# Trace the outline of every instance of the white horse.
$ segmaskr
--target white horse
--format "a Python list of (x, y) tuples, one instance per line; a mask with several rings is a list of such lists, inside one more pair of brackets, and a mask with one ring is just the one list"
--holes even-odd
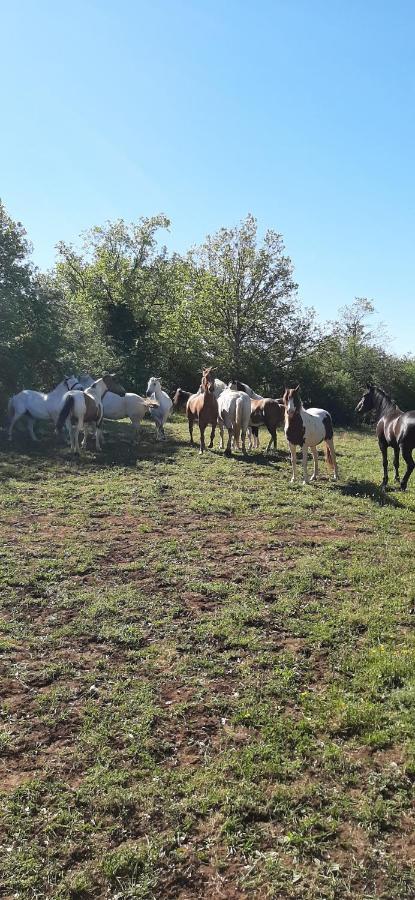
[[(260, 400), (264, 399), (262, 395), (258, 395), (250, 386), (237, 380), (231, 380), (228, 385), (228, 388), (232, 390), (240, 390), (246, 392), (251, 399)], [(251, 423), (247, 431), (248, 436), (248, 447), (250, 451), (252, 447), (255, 449), (259, 449), (260, 445), (259, 438), (259, 427), (254, 425), (254, 431)], [(270, 447), (271, 441), (268, 446), (267, 451)]]
[[(291, 482), (295, 481), (297, 472), (296, 449), (297, 445), (302, 448), (303, 469), (303, 484), (318, 479), (318, 462), (317, 445), (324, 441), (326, 446), (326, 460), (328, 467), (334, 474), (334, 480), (338, 480), (338, 471), (333, 439), (333, 428), (331, 416), (327, 411), (319, 408), (311, 408), (304, 410), (299, 393), (299, 386), (293, 389), (286, 389), (284, 394), (283, 401), (285, 409), (285, 435), (289, 444), (292, 464), (292, 475)], [(308, 450), (310, 448), (314, 462), (314, 470), (310, 480), (308, 477), (307, 466)]]
[[(144, 398), (135, 393), (126, 392), (124, 398), (110, 391), (108, 391), (103, 398), (104, 419), (116, 421), (129, 417), (138, 437), (140, 423), (149, 409), (158, 407), (158, 402), (154, 399)], [(79, 381), (83, 387), (89, 387), (94, 383), (94, 379), (88, 375), (80, 376)]]
[(228, 440), (225, 455), (230, 457), (231, 453), (232, 437), (235, 441), (235, 445), (239, 448), (239, 438), (241, 435), (242, 446), (242, 450), (244, 454), (246, 453), (245, 440), (250, 421), (251, 413), (251, 401), (249, 396), (245, 392), (232, 390), (226, 387), (220, 394), (218, 401), (218, 423), (221, 434), (221, 446), (223, 446), (223, 428), (225, 427), (228, 432)]
[(64, 395), (57, 421), (57, 432), (61, 431), (65, 423), (71, 421), (72, 427), (70, 432), (71, 438), (71, 451), (79, 454), (79, 431), (85, 432), (81, 447), (86, 448), (88, 424), (95, 426), (96, 449), (101, 451), (101, 431), (104, 414), (103, 405), (103, 398), (109, 390), (123, 398), (125, 394), (125, 389), (115, 381), (115, 375), (106, 374), (84, 390), (70, 390)]
[(146, 397), (155, 399), (158, 405), (149, 410), (151, 417), (155, 423), (157, 438), (159, 440), (165, 440), (164, 424), (171, 412), (173, 404), (171, 399), (166, 392), (162, 390), (160, 378), (153, 376), (148, 381), (146, 393)]
[(215, 384), (214, 391), (214, 396), (218, 401), (219, 397), (224, 390), (226, 390), (226, 384), (222, 380), (215, 378), (214, 383)]
[(38, 440), (34, 432), (33, 419), (56, 422), (64, 395), (67, 391), (81, 386), (75, 374), (66, 377), (48, 394), (37, 391), (25, 389), (10, 398), (8, 404), (9, 422), (8, 439), (12, 440), (13, 429), (16, 423), (22, 416), (26, 415), (26, 421), (29, 433), (33, 441)]

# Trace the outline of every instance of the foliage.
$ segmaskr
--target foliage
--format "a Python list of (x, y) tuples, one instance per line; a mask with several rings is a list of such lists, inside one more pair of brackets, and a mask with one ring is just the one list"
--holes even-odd
[(0, 200), (0, 396), (29, 384), (34, 387), (40, 387), (46, 380), (56, 378), (58, 369), (57, 358), (61, 333), (60, 311), (56, 293), (33, 267), (29, 260), (30, 248), (23, 225), (12, 221)]
[(405, 409), (415, 406), (415, 359), (394, 357), (387, 351), (388, 337), (383, 326), (377, 326), (373, 302), (362, 297), (340, 310), (339, 320), (320, 326), (313, 311), (300, 305), (291, 260), (286, 254), (281, 234), (269, 229), (260, 241), (256, 220), (251, 214), (235, 228), (222, 228), (185, 256), (170, 254), (158, 242), (159, 233), (169, 228), (169, 220), (162, 214), (127, 224), (121, 219), (87, 231), (79, 248), (59, 242), (56, 266), (47, 274), (40, 274), (30, 263), (30, 247), (22, 224), (13, 222), (0, 203), (0, 402), (4, 405), (7, 395), (24, 386), (48, 389), (67, 372), (100, 374), (105, 368), (115, 370), (129, 389), (143, 391), (150, 374), (161, 376), (167, 388), (198, 389), (201, 369), (207, 362), (216, 366), (220, 378), (239, 377), (267, 396), (280, 396), (285, 385), (300, 381), (304, 402), (329, 408), (337, 423), (352, 423), (357, 399), (368, 378), (373, 378), (392, 393)]

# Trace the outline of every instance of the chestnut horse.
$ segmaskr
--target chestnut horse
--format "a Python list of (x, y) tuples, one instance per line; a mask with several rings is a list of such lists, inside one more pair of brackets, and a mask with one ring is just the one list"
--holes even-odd
[(187, 402), (186, 407), (191, 445), (194, 446), (193, 435), (193, 428), (195, 419), (198, 419), (200, 434), (200, 448), (199, 453), (202, 454), (206, 448), (204, 434), (205, 430), (208, 425), (212, 426), (209, 449), (213, 448), (213, 444), (218, 416), (218, 402), (215, 396), (215, 381), (211, 367), (203, 369), (201, 388), (201, 393), (191, 395)]
[(388, 480), (388, 462), (387, 453), (388, 447), (393, 447), (394, 454), (395, 481), (399, 482), (399, 459), (401, 451), (407, 467), (405, 474), (400, 483), (401, 489), (405, 491), (411, 474), (415, 466), (412, 455), (412, 451), (415, 447), (415, 411), (403, 412), (392, 399), (389, 395), (372, 383), (367, 383), (367, 389), (355, 410), (362, 414), (373, 410), (376, 418), (376, 432), (380, 449), (382, 454), (384, 475), (381, 486), (386, 487)]
[(254, 392), (248, 385), (237, 380), (229, 382), (229, 388), (233, 390), (244, 391), (251, 399), (251, 426), (254, 439), (254, 447), (259, 449), (259, 442), (258, 433), (260, 425), (265, 425), (268, 431), (271, 436), (267, 448), (268, 453), (272, 447), (277, 451), (277, 427), (282, 426), (284, 422), (284, 408), (282, 399), (264, 398)]

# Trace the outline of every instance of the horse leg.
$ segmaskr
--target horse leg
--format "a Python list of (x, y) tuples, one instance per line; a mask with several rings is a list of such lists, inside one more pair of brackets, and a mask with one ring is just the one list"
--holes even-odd
[(135, 436), (138, 440), (140, 432), (140, 419), (130, 417), (131, 422), (133, 427)]
[(219, 432), (220, 432), (219, 449), (222, 450), (224, 446), (224, 436), (223, 425), (218, 422)]
[(246, 455), (247, 454), (246, 445), (246, 432), (243, 428), (241, 431), (241, 437), (242, 451), (243, 455)]
[(72, 425), (71, 434), (71, 451), (75, 454), (80, 454), (79, 441), (79, 423), (77, 422)]
[(34, 430), (34, 426), (33, 419), (29, 413), (27, 413), (26, 416), (27, 426), (31, 439), (36, 442), (40, 439), (35, 435)]
[(387, 448), (387, 444), (385, 439), (382, 434), (379, 438), (379, 445), (382, 455), (384, 475), (382, 483), (382, 487), (386, 488), (388, 481), (388, 465)]
[(336, 482), (339, 477), (337, 462), (336, 452), (335, 451), (333, 438), (326, 440), (326, 444), (329, 450), (332, 459), (333, 471), (333, 477)]
[(412, 448), (408, 448), (401, 445), (402, 455), (407, 465), (407, 469), (401, 483), (401, 487), (402, 491), (405, 491), (411, 474), (415, 466), (412, 455)]
[(76, 419), (74, 430), (74, 435), (75, 453), (80, 454), (79, 437), (80, 432), (83, 431), (84, 433), (84, 440), (82, 443), (82, 447), (84, 447), (84, 442), (86, 438), (86, 428), (83, 417)]
[(302, 450), (303, 475), (303, 483), (305, 484), (309, 483), (308, 470), (307, 472), (308, 452), (308, 446), (304, 443)]
[(214, 440), (216, 428), (216, 424), (215, 422), (212, 426), (211, 431), (210, 442), (208, 446), (208, 449), (212, 449), (213, 447)]
[(224, 452), (224, 455), (230, 457), (232, 454), (231, 447), (233, 434), (233, 430), (232, 427), (228, 429), (228, 438), (227, 445)]
[(296, 479), (297, 471), (296, 447), (297, 446), (291, 443), (290, 442), (289, 446), (291, 458), (292, 468), (292, 472), (291, 483), (294, 483)]
[(199, 419), (200, 442), (199, 454), (202, 455), (206, 448), (205, 445), (205, 440), (204, 435), (206, 426), (205, 424), (201, 424)]
[(400, 482), (399, 473), (400, 450), (399, 445), (398, 444), (394, 448), (394, 460), (395, 478), (395, 482)]
[(95, 431), (96, 450), (98, 451), (102, 451), (102, 431), (101, 426), (96, 426)]
[(190, 442), (191, 446), (194, 446), (193, 433), (194, 421), (194, 417), (193, 415), (189, 410), (188, 415), (188, 425), (190, 438)]
[(267, 453), (269, 452), (272, 446), (275, 451), (277, 451), (277, 441), (276, 428), (268, 427), (268, 430), (271, 436), (267, 447)]
[(314, 463), (313, 473), (310, 479), (310, 481), (314, 481), (317, 479), (318, 475), (318, 456), (317, 447), (315, 446), (310, 448), (313, 457)]

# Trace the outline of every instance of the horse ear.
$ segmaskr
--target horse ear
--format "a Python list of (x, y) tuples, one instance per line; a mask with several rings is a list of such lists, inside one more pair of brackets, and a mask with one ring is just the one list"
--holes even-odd
[(374, 383), (372, 381), (368, 381), (366, 386), (370, 392), (371, 391), (374, 389)]

